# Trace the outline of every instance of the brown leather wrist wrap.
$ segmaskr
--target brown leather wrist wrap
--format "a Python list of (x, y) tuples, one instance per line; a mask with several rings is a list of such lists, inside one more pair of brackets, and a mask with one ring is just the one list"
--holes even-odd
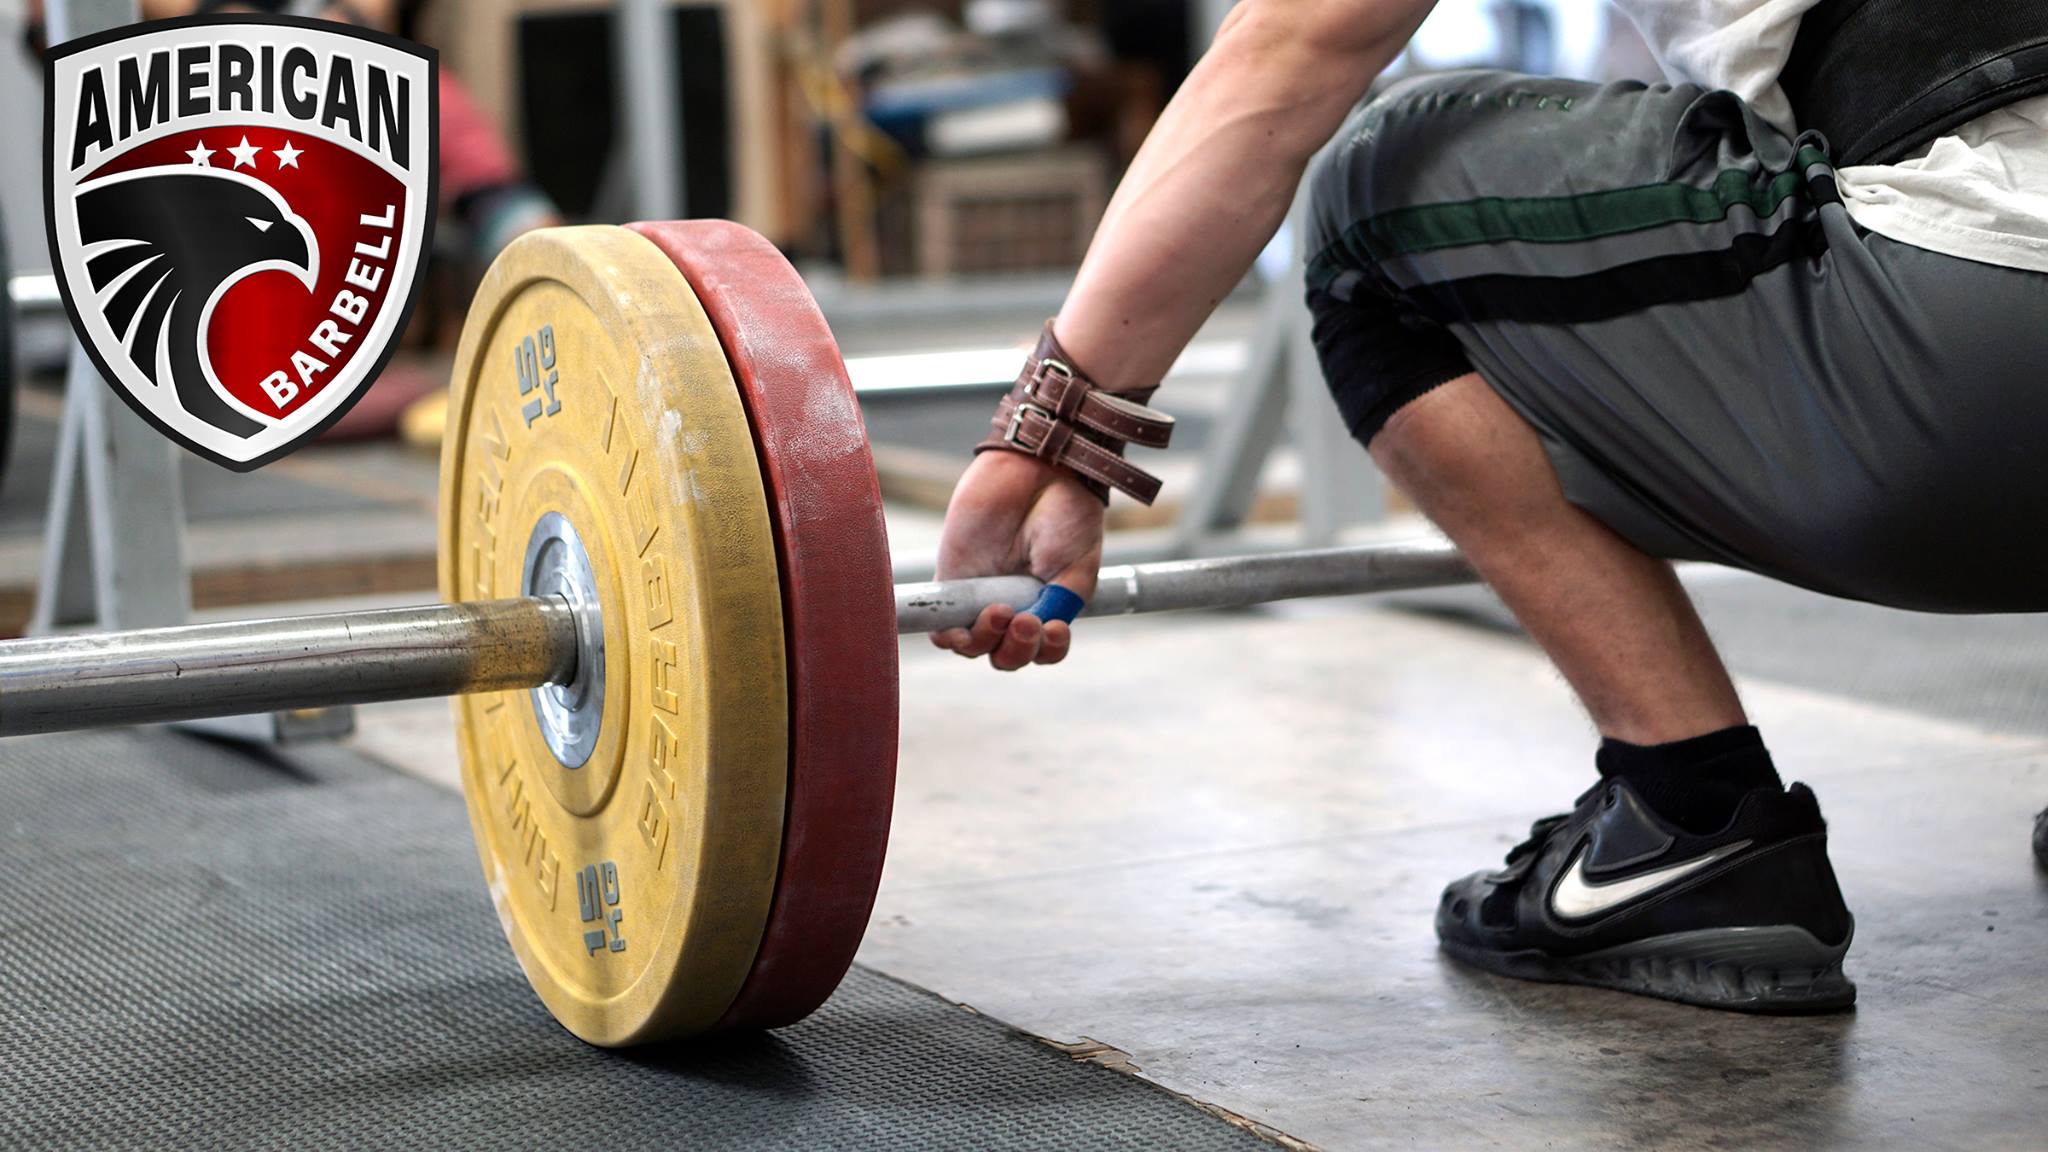
[(1080, 372), (1057, 342), (1049, 321), (1015, 385), (995, 410), (990, 434), (974, 451), (1003, 450), (1029, 455), (1069, 472), (1106, 504), (1111, 487), (1149, 506), (1160, 488), (1159, 479), (1122, 458), (1126, 443), (1164, 449), (1170, 440), (1174, 419), (1143, 406), (1157, 388), (1114, 393), (1101, 389)]

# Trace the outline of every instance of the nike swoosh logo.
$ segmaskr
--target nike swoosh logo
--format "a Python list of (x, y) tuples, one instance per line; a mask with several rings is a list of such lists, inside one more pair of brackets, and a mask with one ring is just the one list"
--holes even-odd
[(1595, 916), (1672, 884), (1749, 846), (1750, 841), (1744, 840), (1699, 857), (1605, 884), (1590, 884), (1583, 875), (1587, 849), (1582, 847), (1551, 894), (1551, 910), (1562, 919), (1583, 919)]

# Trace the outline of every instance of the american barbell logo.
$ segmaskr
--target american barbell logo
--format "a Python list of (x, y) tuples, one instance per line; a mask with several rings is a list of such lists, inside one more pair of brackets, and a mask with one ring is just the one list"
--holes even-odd
[(59, 46), (47, 69), (45, 149), (47, 223), (55, 272), (80, 339), (103, 375), (136, 410), (185, 447), (234, 470), (251, 470), (290, 451), (344, 414), (386, 363), (418, 291), (435, 211), (435, 55), (420, 45), (330, 22), (235, 15), (141, 24)]

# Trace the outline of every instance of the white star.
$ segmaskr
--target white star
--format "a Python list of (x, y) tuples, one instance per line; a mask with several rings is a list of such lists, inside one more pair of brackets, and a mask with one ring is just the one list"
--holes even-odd
[(210, 156), (216, 151), (205, 147), (203, 140), (198, 142), (194, 149), (188, 150), (185, 154), (190, 157), (194, 165), (210, 167)]
[(273, 150), (277, 156), (279, 169), (287, 167), (298, 168), (297, 160), (303, 151), (295, 148), (288, 138), (283, 147)]
[(245, 166), (255, 168), (254, 159), (256, 155), (261, 149), (256, 146), (251, 145), (245, 134), (239, 146), (230, 147), (227, 151), (234, 157), (234, 168)]

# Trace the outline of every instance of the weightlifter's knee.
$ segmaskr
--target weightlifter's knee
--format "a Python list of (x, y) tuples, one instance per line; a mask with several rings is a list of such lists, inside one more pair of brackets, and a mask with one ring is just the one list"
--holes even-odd
[(1391, 295), (1373, 288), (1345, 301), (1320, 289), (1309, 293), (1309, 307), (1313, 318), (1312, 339), (1325, 379), (1349, 432), (1368, 448), (1394, 414), (1425, 393), (1473, 370), (1462, 346), (1449, 330), (1416, 314)]

